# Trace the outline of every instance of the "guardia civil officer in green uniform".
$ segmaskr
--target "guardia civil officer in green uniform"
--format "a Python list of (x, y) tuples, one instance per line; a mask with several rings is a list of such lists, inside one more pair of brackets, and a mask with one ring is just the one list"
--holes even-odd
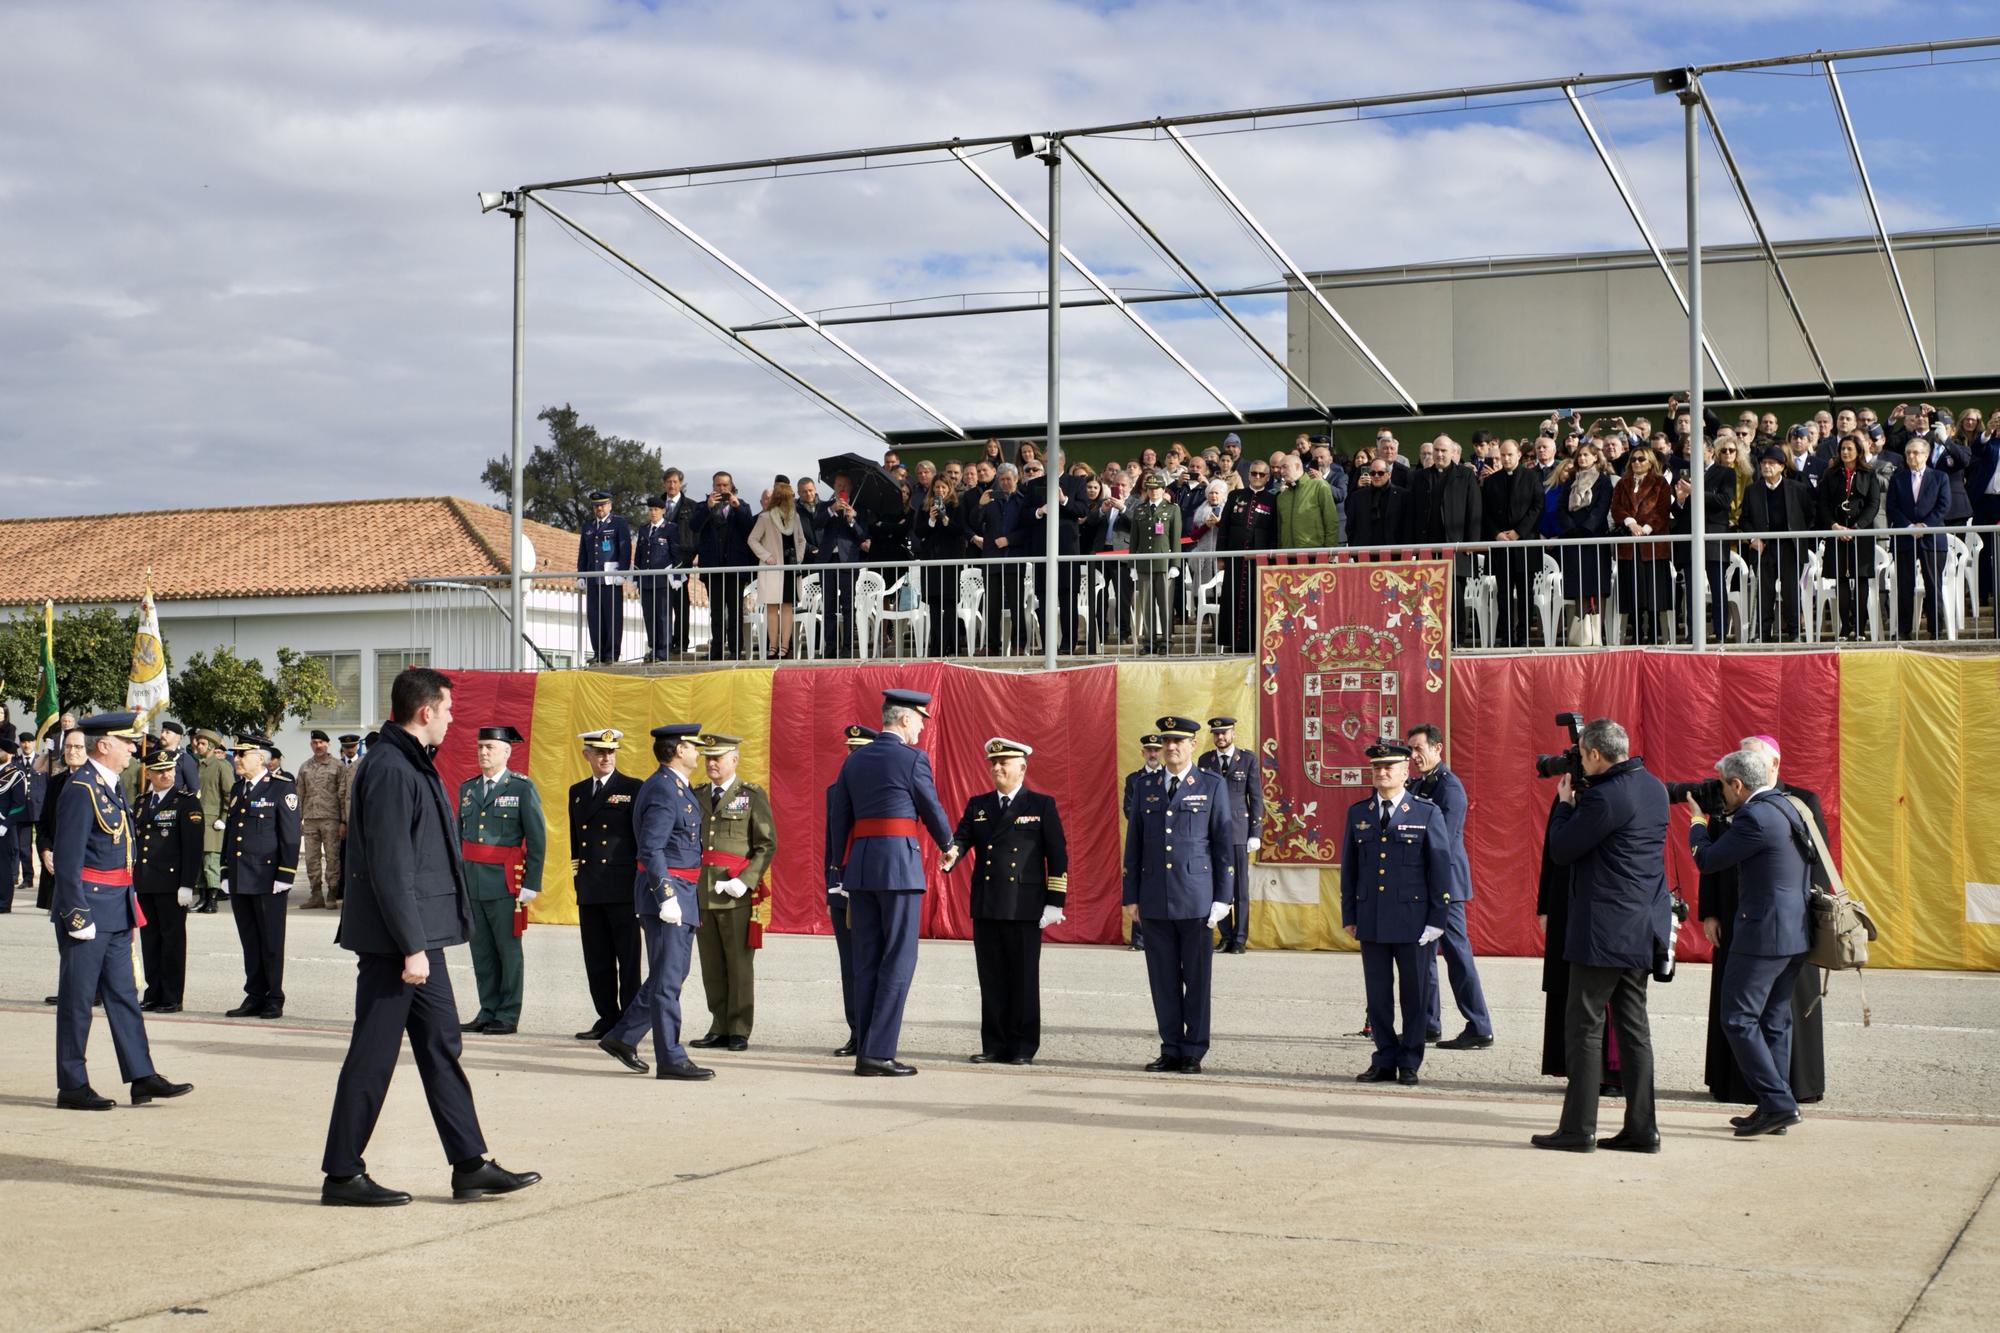
[(545, 822), (537, 790), (529, 778), (506, 768), (512, 747), (523, 739), (511, 726), (488, 726), (479, 730), (477, 751), (480, 773), (460, 785), (457, 815), (467, 891), (472, 910), (471, 953), (480, 1003), (477, 1015), (461, 1031), (505, 1036), (517, 1032), (523, 992), (523, 958), (521, 936), (526, 924), (526, 909), (540, 891), (546, 844)]
[(693, 1047), (746, 1051), (754, 1017), (754, 956), (769, 918), (768, 889), (759, 885), (776, 854), (775, 828), (768, 796), (762, 788), (738, 779), (739, 738), (711, 733), (700, 738), (709, 781), (692, 792), (701, 815), (701, 919), (696, 934), (707, 1005), (711, 1015), (708, 1034), (687, 1044)]

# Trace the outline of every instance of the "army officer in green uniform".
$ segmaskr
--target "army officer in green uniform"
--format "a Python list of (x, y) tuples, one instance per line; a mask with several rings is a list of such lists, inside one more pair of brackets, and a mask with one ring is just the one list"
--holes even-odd
[(523, 739), (511, 726), (488, 726), (479, 730), (477, 748), (480, 773), (462, 784), (458, 795), (458, 822), (466, 886), (472, 910), (471, 953), (480, 1005), (477, 1014), (461, 1031), (503, 1036), (517, 1032), (523, 992), (523, 955), (520, 934), (526, 923), (526, 909), (540, 890), (546, 843), (545, 822), (537, 790), (529, 778), (506, 768), (512, 747)]
[(774, 824), (767, 792), (737, 778), (740, 739), (714, 733), (700, 738), (709, 782), (693, 790), (701, 818), (701, 918), (696, 934), (706, 1001), (711, 1016), (708, 1034), (687, 1044), (706, 1049), (747, 1050), (754, 1014), (754, 954), (769, 918), (768, 889), (759, 886), (776, 851)]

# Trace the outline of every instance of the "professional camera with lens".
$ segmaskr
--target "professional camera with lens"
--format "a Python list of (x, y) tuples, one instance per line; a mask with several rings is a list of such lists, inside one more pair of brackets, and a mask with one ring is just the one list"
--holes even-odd
[(1670, 802), (1677, 805), (1692, 798), (1708, 818), (1720, 818), (1728, 813), (1723, 794), (1722, 784), (1720, 778), (1711, 778), (1697, 782), (1666, 782)]
[(1535, 757), (1535, 773), (1540, 778), (1559, 778), (1567, 772), (1576, 786), (1581, 787), (1587, 784), (1588, 779), (1582, 767), (1578, 743), (1584, 720), (1579, 712), (1566, 712), (1555, 715), (1556, 725), (1566, 728), (1571, 743), (1567, 749), (1557, 755), (1539, 754)]

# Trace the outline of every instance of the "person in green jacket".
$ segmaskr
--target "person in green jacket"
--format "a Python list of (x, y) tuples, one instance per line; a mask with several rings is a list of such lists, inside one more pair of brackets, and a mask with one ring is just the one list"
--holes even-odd
[(700, 922), (696, 936), (710, 1021), (708, 1034), (687, 1044), (701, 1049), (747, 1050), (754, 1020), (754, 959), (770, 914), (768, 887), (761, 884), (776, 854), (775, 822), (766, 790), (739, 778), (740, 739), (725, 734), (706, 734), (699, 740), (709, 782), (692, 790), (701, 816)]
[(1305, 473), (1302, 460), (1294, 453), (1283, 459), (1284, 485), (1276, 499), (1280, 547), (1292, 550), (1326, 549), (1339, 545), (1341, 538), (1340, 516), (1337, 502), (1328, 483), (1323, 479)]
[(204, 817), (203, 882), (196, 911), (203, 914), (215, 914), (221, 875), (221, 855), (225, 808), (235, 777), (231, 763), (223, 754), (225, 743), (220, 734), (210, 728), (197, 730), (193, 744), (199, 766), (198, 797)]
[[(1183, 517), (1179, 505), (1167, 496), (1164, 476), (1155, 470), (1145, 476), (1142, 498), (1126, 511), (1130, 532), (1130, 551), (1135, 555), (1167, 555), (1179, 553)], [(1137, 583), (1134, 622), (1139, 655), (1162, 654), (1167, 652), (1169, 623), (1168, 574), (1173, 562), (1167, 559), (1133, 560)]]
[(525, 910), (540, 890), (546, 846), (545, 820), (536, 787), (526, 776), (506, 769), (512, 747), (523, 739), (511, 726), (481, 727), (477, 747), (480, 773), (461, 784), (458, 799), (458, 819), (465, 883), (472, 911), (471, 954), (480, 1003), (479, 1012), (460, 1030), (493, 1035), (516, 1033), (523, 997), (523, 952), (515, 926), (517, 910), (525, 927)]

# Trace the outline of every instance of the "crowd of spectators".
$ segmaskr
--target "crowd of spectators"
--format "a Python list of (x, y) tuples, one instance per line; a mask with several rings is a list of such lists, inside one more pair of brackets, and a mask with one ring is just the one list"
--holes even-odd
[[(1895, 570), (1895, 637), (1938, 637), (1947, 528), (2000, 523), (2000, 441), (1978, 411), (1899, 405), (1882, 421), (1871, 408), (1822, 410), (1786, 427), (1774, 412), (1703, 413), (1709, 465), (1694, 476), (1689, 408), (1675, 397), (1657, 427), (1647, 417), (1583, 419), (1558, 410), (1520, 439), (1476, 430), (1464, 444), (1447, 434), (1417, 443), (1411, 457), (1393, 430), (1338, 459), (1327, 436), (1300, 434), (1288, 449), (1248, 455), (1236, 433), (1197, 451), (1178, 441), (1100, 466), (1074, 461), (1052, 485), (1035, 442), (986, 440), (976, 461), (907, 461), (891, 449), (874, 476), (778, 477), (753, 510), (721, 472), (704, 501), (681, 496), (681, 472), (669, 468), (650, 526), (673, 534), (664, 567), (693, 568), (695, 605), (742, 605), (749, 576), (699, 574), (732, 566), (804, 566), (817, 575), (821, 657), (851, 657), (868, 649), (857, 634), (856, 579), (872, 568), (889, 610), (924, 610), (930, 656), (1023, 654), (1027, 647), (1052, 495), (1060, 556), (1129, 558), (1063, 562), (1057, 652), (1093, 654), (1113, 643), (1144, 655), (1191, 648), (1186, 622), (1203, 594), (1221, 605), (1212, 645), (1225, 652), (1250, 651), (1256, 566), (1344, 548), (1363, 560), (1450, 550), (1458, 599), (1468, 577), (1491, 574), (1497, 605), (1490, 637), (1495, 646), (1531, 646), (1531, 589), (1545, 566), (1559, 571), (1570, 644), (1604, 643), (1611, 606), (1625, 619), (1624, 643), (1687, 642), (1691, 499), (1697, 485), (1705, 493), (1710, 637), (1796, 643), (1803, 633), (1801, 593), (1816, 551), (1819, 576), (1836, 587), (1841, 637), (1867, 638), (1879, 538)], [(786, 568), (754, 579), (768, 657), (793, 657), (802, 572)], [(709, 656), (737, 658), (745, 649), (734, 626), (710, 635)], [(1996, 542), (1977, 560), (1977, 600), (1991, 602)], [(688, 587), (678, 589), (671, 649), (684, 649)], [(960, 597), (981, 596), (983, 615), (961, 622)], [(1737, 587), (1748, 616), (1730, 617), (1730, 588)], [(1785, 535), (1812, 532), (1856, 533), (1815, 540)], [(1460, 644), (1472, 627), (1459, 602)]]

